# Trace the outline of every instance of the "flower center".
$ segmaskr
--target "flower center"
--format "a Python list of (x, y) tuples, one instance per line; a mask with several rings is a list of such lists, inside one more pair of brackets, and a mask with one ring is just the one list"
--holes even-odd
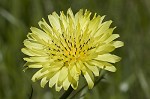
[(83, 60), (86, 55), (86, 53), (81, 50), (83, 49), (79, 48), (80, 49), (74, 48), (70, 48), (72, 49), (68, 51), (64, 51), (65, 54), (63, 54), (69, 58), (69, 61), (71, 61), (75, 62), (79, 60)]
[(95, 45), (92, 44), (93, 40), (89, 39), (88, 35), (87, 38), (86, 38), (81, 35), (77, 38), (73, 36), (69, 36), (68, 38), (67, 34), (65, 37), (63, 34), (59, 36), (56, 36), (59, 38), (54, 38), (51, 42), (49, 48), (49, 52), (52, 57), (51, 58), (55, 60), (62, 61), (65, 63), (72, 63), (76, 62), (80, 60), (80, 61), (84, 61), (85, 59), (89, 59), (88, 58), (91, 53), (88, 52), (94, 48), (93, 46)]

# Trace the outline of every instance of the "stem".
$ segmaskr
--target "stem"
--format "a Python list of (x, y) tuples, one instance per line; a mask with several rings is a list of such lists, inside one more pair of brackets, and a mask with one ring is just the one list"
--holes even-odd
[(32, 99), (33, 92), (33, 88), (31, 84), (31, 93), (29, 97), (29, 99)]
[(86, 84), (81, 88), (74, 94), (69, 98), (72, 99), (78, 94), (86, 87), (87, 87), (87, 84)]
[(65, 92), (64, 93), (60, 98), (61, 99), (67, 99), (72, 92), (73, 90), (74, 89), (70, 86), (68, 90)]
[[(71, 99), (75, 98), (75, 96), (81, 92), (85, 87), (87, 87), (88, 84), (86, 84), (74, 94), (69, 98)], [(94, 87), (104, 78), (104, 74), (100, 76), (99, 79), (97, 79), (94, 83), (95, 86)]]

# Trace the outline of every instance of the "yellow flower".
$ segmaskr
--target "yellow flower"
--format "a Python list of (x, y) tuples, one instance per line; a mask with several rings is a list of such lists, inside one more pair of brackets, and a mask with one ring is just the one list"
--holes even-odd
[(71, 9), (68, 9), (66, 16), (62, 11), (59, 16), (55, 11), (48, 17), (50, 24), (43, 20), (39, 22), (40, 29), (31, 26), (31, 33), (28, 33), (27, 38), (24, 42), (25, 48), (22, 48), (22, 52), (28, 56), (23, 59), (28, 62), (24, 65), (30, 68), (38, 68), (39, 70), (32, 76), (32, 81), (35, 81), (41, 79), (41, 87), (44, 87), (49, 81), (49, 87), (53, 87), (55, 84), (56, 91), (60, 91), (62, 87), (66, 90), (71, 86), (75, 90), (77, 89), (79, 81), (80, 75), (82, 74), (86, 80), (90, 89), (94, 86), (94, 76), (99, 76), (99, 70), (104, 69), (112, 72), (116, 72), (116, 68), (111, 64), (118, 62), (121, 58), (117, 56), (109, 53), (119, 47), (123, 46), (123, 42), (119, 41), (113, 41), (120, 36), (117, 34), (111, 34), (115, 28), (110, 28), (112, 21), (102, 22), (105, 16), (102, 16), (95, 14), (91, 16), (91, 12), (86, 10), (87, 11), (80, 10), (74, 15)]

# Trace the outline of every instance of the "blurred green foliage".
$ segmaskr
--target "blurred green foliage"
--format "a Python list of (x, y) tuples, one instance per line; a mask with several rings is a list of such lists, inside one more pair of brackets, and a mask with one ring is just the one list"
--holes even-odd
[(117, 69), (117, 73), (110, 73), (104, 78), (106, 79), (102, 81), (92, 90), (87, 91), (85, 88), (82, 92), (77, 98), (86, 99), (146, 99), (150, 99), (150, 60), (149, 62), (150, 56), (150, 0), (0, 0), (0, 99), (29, 99), (33, 89), (32, 99), (50, 99), (57, 98), (64, 92), (62, 91), (59, 93), (54, 91), (54, 89), (50, 89), (47, 85), (43, 90), (40, 86), (39, 82), (33, 83), (31, 81), (32, 74), (36, 71), (32, 70), (29, 70), (25, 73), (22, 71), (24, 62), (23, 59), (23, 55), (20, 50), (23, 46), (23, 41), (30, 30), (30, 26), (38, 26), (37, 22), (43, 18), (47, 18), (47, 15), (55, 11), (59, 13), (59, 11), (66, 11), (70, 6), (75, 13), (81, 8), (91, 10), (89, 11), (95, 12), (101, 15), (107, 15), (106, 18), (107, 20), (112, 19), (113, 21), (113, 26), (117, 26), (117, 29), (113, 32), (120, 34), (121, 37), (119, 39), (125, 43), (125, 46), (115, 51), (116, 54), (122, 57), (122, 61), (116, 64)]

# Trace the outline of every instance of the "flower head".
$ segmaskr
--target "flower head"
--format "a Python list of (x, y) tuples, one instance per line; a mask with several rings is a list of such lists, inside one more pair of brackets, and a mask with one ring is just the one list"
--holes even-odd
[(119, 47), (123, 46), (123, 42), (119, 41), (113, 41), (120, 36), (117, 34), (111, 34), (115, 28), (110, 28), (112, 21), (102, 22), (105, 17), (95, 14), (91, 18), (91, 12), (86, 10), (87, 11), (80, 10), (74, 15), (71, 9), (68, 9), (66, 16), (62, 11), (59, 16), (55, 11), (51, 15), (47, 15), (50, 23), (47, 23), (44, 19), (39, 22), (40, 29), (31, 26), (31, 33), (28, 33), (27, 38), (24, 42), (25, 48), (22, 48), (22, 52), (28, 56), (23, 59), (28, 62), (24, 65), (30, 68), (38, 68), (39, 70), (32, 76), (32, 81), (35, 81), (41, 79), (41, 86), (44, 87), (49, 81), (49, 87), (53, 87), (55, 84), (56, 91), (60, 91), (61, 88), (64, 88), (66, 91), (70, 85), (73, 89), (77, 89), (79, 81), (80, 75), (82, 74), (86, 80), (90, 89), (94, 86), (94, 76), (99, 76), (99, 70), (104, 69), (112, 72), (116, 72), (116, 68), (111, 64), (118, 62), (121, 58), (117, 56), (109, 53)]

